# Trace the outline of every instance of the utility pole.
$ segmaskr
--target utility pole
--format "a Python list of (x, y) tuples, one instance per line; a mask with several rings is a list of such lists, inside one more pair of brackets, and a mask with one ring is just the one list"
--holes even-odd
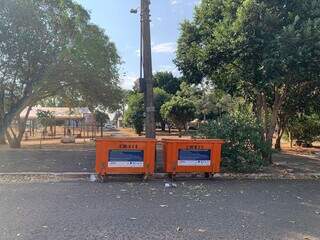
[(145, 85), (144, 91), (145, 107), (146, 112), (145, 125), (146, 138), (156, 138), (155, 129), (155, 111), (153, 95), (153, 90), (152, 67), (151, 45), (150, 22), (150, 10), (149, 6), (150, 4), (150, 0), (141, 0), (141, 17), (142, 45), (140, 50), (140, 54), (142, 54), (143, 72), (143, 77)]

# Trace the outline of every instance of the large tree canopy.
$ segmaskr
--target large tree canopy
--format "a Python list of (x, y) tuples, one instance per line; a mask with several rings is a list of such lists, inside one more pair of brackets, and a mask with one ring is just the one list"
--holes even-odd
[(157, 87), (162, 89), (168, 93), (170, 94), (174, 94), (180, 89), (181, 79), (174, 77), (172, 73), (164, 71), (165, 72), (158, 72), (153, 75), (154, 85), (154, 87)]
[(32, 105), (40, 100), (50, 96), (60, 96), (72, 98), (93, 108), (99, 106), (115, 109), (119, 103), (121, 95), (118, 78), (118, 65), (120, 61), (115, 46), (98, 27), (89, 23), (89, 14), (79, 5), (70, 0), (0, 0), (0, 127), (0, 136), (2, 136), (13, 120), (27, 106)]
[(182, 32), (178, 44), (176, 64), (190, 82), (199, 82), (204, 78), (211, 80), (214, 84), (230, 94), (244, 96), (246, 100), (252, 102), (256, 115), (265, 126), (263, 135), (266, 141), (271, 143), (278, 115), (286, 101), (290, 101), (288, 97), (295, 87), (304, 88), (312, 86), (313, 89), (319, 88), (320, 83), (319, 79), (320, 69), (318, 65), (320, 58), (320, 2), (315, 0), (288, 0), (284, 1), (270, 0), (203, 0), (196, 9), (193, 21), (187, 21), (182, 24)]

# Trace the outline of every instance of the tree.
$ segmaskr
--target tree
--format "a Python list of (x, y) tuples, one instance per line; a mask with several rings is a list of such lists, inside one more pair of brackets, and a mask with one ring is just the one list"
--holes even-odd
[(97, 110), (96, 110), (94, 114), (96, 122), (99, 124), (100, 128), (101, 137), (103, 137), (103, 130), (104, 124), (108, 122), (110, 119), (108, 114), (104, 112)]
[(0, 99), (0, 136), (3, 136), (11, 123), (20, 113), (24, 109), (35, 104), (40, 100), (52, 96), (61, 96), (65, 99), (70, 99), (93, 109), (98, 106), (116, 109), (121, 98), (118, 75), (118, 67), (120, 60), (114, 45), (98, 27), (89, 23), (89, 14), (79, 5), (70, 0), (59, 1), (41, 0), (29, 0), (25, 1), (19, 0), (0, 0), (1, 7), (0, 12), (0, 93), (5, 97)]
[[(4, 117), (5, 111), (4, 100), (5, 96), (4, 94), (4, 90), (0, 88), (0, 122), (1, 120), (0, 125), (0, 129), (2, 125), (3, 127), (4, 125)], [(0, 132), (0, 145), (6, 144), (5, 134)]]
[[(320, 85), (318, 63), (320, 59), (320, 47), (317, 43), (320, 39), (320, 23), (319, 19), (320, 2), (311, 0), (304, 1), (294, 0), (285, 2), (273, 0), (254, 0), (240, 1), (228, 0), (224, 1), (216, 0), (203, 0), (196, 9), (194, 18), (192, 22), (187, 21), (182, 24), (182, 32), (178, 44), (176, 64), (187, 79), (196, 79), (200, 81), (204, 78), (211, 80), (215, 85), (233, 96), (243, 96), (247, 101), (252, 103), (255, 114), (264, 127), (261, 134), (271, 147), (278, 116), (285, 102), (290, 100), (288, 94), (292, 86), (296, 86), (300, 89), (311, 86), (316, 89)], [(271, 162), (271, 154), (265, 158)]]
[(0, 39), (2, 40), (0, 46), (1, 92), (4, 92), (5, 97), (3, 100), (6, 108), (5, 113), (1, 115), (3, 118), (1, 122), (3, 126), (0, 126), (0, 135), (3, 135), (9, 125), (16, 116), (18, 116), (23, 109), (32, 102), (36, 92), (41, 96), (43, 85), (38, 84), (45, 81), (49, 68), (53, 67), (61, 61), (60, 54), (65, 50), (67, 43), (71, 43), (72, 37), (75, 33), (77, 23), (73, 17), (88, 18), (85, 12), (80, 12), (71, 1), (65, 1), (65, 4), (61, 4), (56, 1), (36, 1), (2, 0), (0, 12)]
[[(52, 133), (52, 127), (54, 123), (55, 125), (55, 117), (53, 112), (49, 111), (42, 110), (38, 110), (37, 113), (36, 112), (38, 122), (42, 125), (43, 128), (42, 133), (40, 140), (40, 149), (41, 147), (42, 138), (45, 138), (45, 134), (47, 133), (47, 129), (49, 125), (51, 129), (51, 135)], [(21, 139), (19, 142), (19, 146), (21, 143)]]
[(203, 120), (210, 120), (215, 119), (233, 111), (235, 107), (239, 102), (243, 102), (243, 98), (232, 98), (230, 95), (219, 89), (205, 89), (199, 102), (199, 106), (197, 108)]
[(53, 112), (49, 111), (42, 110), (38, 110), (36, 114), (37, 115), (37, 119), (42, 126), (43, 128), (43, 133), (45, 133), (47, 132), (47, 128), (52, 125), (55, 124), (55, 117)]
[(66, 102), (78, 106), (86, 106), (93, 111), (97, 108), (113, 111), (118, 110), (123, 97), (123, 92), (119, 85), (119, 69), (120, 59), (117, 53), (115, 46), (104, 33), (101, 29), (94, 25), (88, 25), (76, 39), (74, 47), (70, 48), (69, 53), (69, 65), (67, 65), (68, 73), (68, 87), (65, 88), (57, 92), (57, 96), (62, 96)]
[(124, 115), (124, 120), (125, 124), (134, 128), (137, 134), (141, 134), (143, 130), (144, 124), (145, 115), (144, 114), (144, 103), (143, 94), (135, 92), (133, 92), (128, 96), (127, 101), (128, 105)]
[(6, 132), (6, 137), (11, 148), (20, 148), (22, 139), (25, 132), (26, 127), (26, 123), (28, 119), (32, 106), (30, 106), (26, 108), (26, 112), (25, 116), (22, 117), (22, 120), (20, 115), (16, 116), (13, 122), (17, 126), (16, 130), (12, 125), (9, 126), (7, 131)]
[(174, 77), (172, 73), (164, 71), (165, 72), (158, 72), (153, 75), (154, 87), (160, 88), (162, 89), (166, 92), (170, 94), (174, 94), (180, 89), (181, 79)]
[(290, 140), (296, 139), (298, 143), (308, 147), (312, 146), (312, 143), (320, 139), (320, 115), (318, 114), (304, 115), (300, 114), (295, 116), (289, 119), (287, 128), (289, 133), (290, 133)]
[(186, 124), (190, 121), (194, 119), (196, 108), (193, 102), (189, 99), (178, 96), (174, 96), (171, 100), (165, 103), (161, 108), (161, 113), (162, 117), (168, 121), (172, 122), (179, 131), (179, 137), (181, 137), (181, 132), (183, 128), (186, 128)]
[(296, 119), (303, 115), (309, 116), (315, 114), (319, 114), (320, 110), (320, 104), (319, 106), (320, 96), (320, 89), (312, 86), (302, 88), (298, 85), (299, 86), (293, 86), (289, 89), (287, 99), (284, 103), (281, 110), (278, 115), (277, 124), (278, 129), (277, 134), (275, 145), (275, 149), (281, 150), (281, 140), (283, 135), (286, 131), (290, 133), (289, 128), (295, 127), (292, 125)]
[(162, 105), (169, 101), (171, 97), (171, 95), (169, 94), (164, 90), (160, 88), (154, 88), (154, 96), (155, 114), (155, 118), (156, 122), (160, 123), (162, 131), (164, 131), (166, 122), (165, 121), (162, 117), (160, 112), (161, 110)]

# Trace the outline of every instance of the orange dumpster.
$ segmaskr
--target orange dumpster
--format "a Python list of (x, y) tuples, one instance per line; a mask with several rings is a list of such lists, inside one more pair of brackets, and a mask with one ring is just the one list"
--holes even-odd
[(218, 173), (220, 172), (221, 154), (221, 148), (224, 141), (216, 139), (162, 139), (164, 154), (164, 166), (165, 172), (174, 175), (177, 173), (205, 173), (207, 177), (211, 174)]
[(151, 175), (154, 173), (155, 161), (155, 154), (156, 140), (152, 139), (140, 138), (112, 138), (108, 139), (96, 139), (96, 173), (102, 176), (110, 174), (140, 174)]

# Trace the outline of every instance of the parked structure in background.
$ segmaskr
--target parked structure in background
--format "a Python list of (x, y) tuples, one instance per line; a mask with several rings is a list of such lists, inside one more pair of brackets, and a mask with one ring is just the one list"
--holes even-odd
[[(49, 130), (45, 132), (45, 136), (53, 138), (58, 137), (65, 136), (70, 134), (79, 138), (92, 138), (96, 136), (97, 129), (97, 125), (94, 117), (90, 110), (86, 107), (82, 108), (54, 107), (33, 107), (29, 114), (25, 135), (25, 139), (34, 138), (40, 135), (38, 133), (43, 131), (42, 127), (37, 118), (37, 112), (42, 111), (51, 112), (54, 117), (54, 124), (48, 128)], [(27, 109), (26, 109), (21, 112), (21, 117), (25, 116)]]

